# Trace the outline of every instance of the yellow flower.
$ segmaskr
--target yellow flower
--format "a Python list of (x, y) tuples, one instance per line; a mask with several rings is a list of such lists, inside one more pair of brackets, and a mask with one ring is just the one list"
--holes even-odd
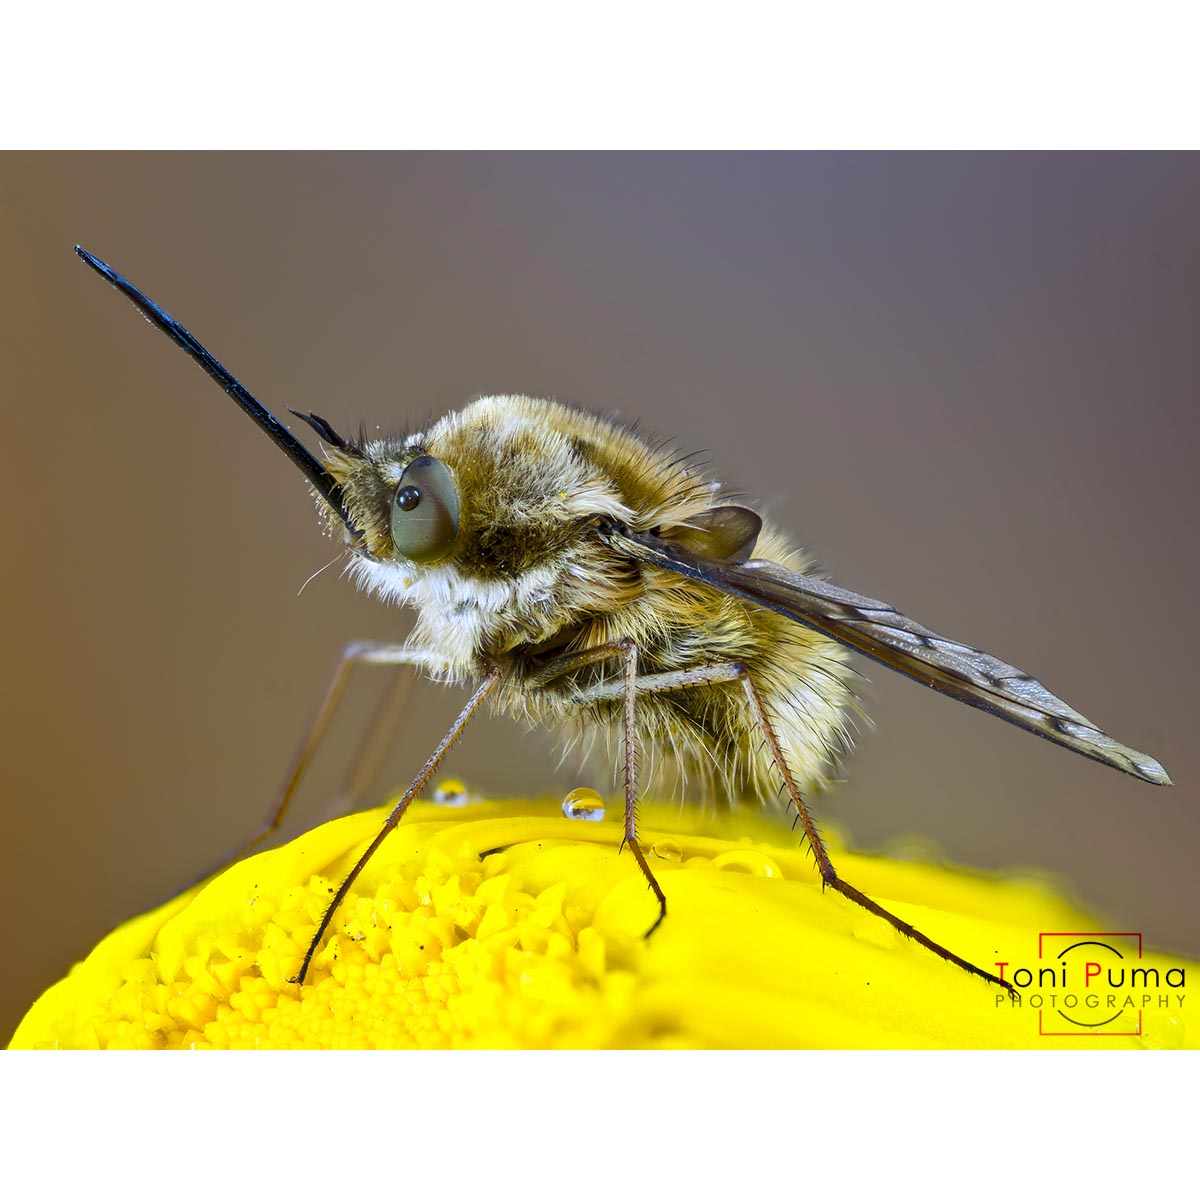
[[(669, 916), (650, 940), (643, 936), (657, 909), (630, 855), (619, 853), (620, 821), (568, 821), (557, 803), (515, 801), (452, 808), (418, 801), (369, 865), (338, 913), (303, 987), (290, 982), (331, 894), (379, 825), (383, 810), (345, 817), (232, 867), (205, 885), (117, 929), (32, 1007), (13, 1039), (12, 1048), (75, 1047), (1088, 1047), (1195, 1045), (1184, 1008), (1136, 999), (1106, 1028), (1116, 1036), (1064, 1036), (1074, 1027), (1047, 998), (1077, 994), (1079, 1029), (1101, 1031), (1079, 996), (1098, 994), (1081, 973), (1062, 988), (1028, 987), (1019, 1008), (1000, 989), (969, 976), (895, 934), (890, 926), (821, 887), (807, 854), (759, 816), (743, 815), (701, 824), (648, 806), (642, 813), (643, 842), (668, 898)], [(987, 969), (1038, 969), (1038, 933), (1096, 928), (1039, 880), (985, 877), (928, 863), (865, 857), (834, 847), (843, 876), (932, 937)], [(1191, 972), (1195, 964), (1149, 955), (1138, 963), (1143, 970)]]

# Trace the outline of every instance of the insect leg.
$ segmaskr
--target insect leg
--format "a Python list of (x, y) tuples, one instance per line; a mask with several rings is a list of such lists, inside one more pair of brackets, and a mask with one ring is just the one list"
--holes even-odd
[[(355, 666), (360, 663), (419, 666), (427, 663), (427, 658), (398, 644), (371, 642), (355, 642), (345, 646), (295, 752), (277, 799), (261, 825), (250, 837), (187, 886), (203, 881), (245, 856), (280, 827), (302, 779), (328, 729)], [(385, 715), (394, 718), (394, 690), (390, 690), (363, 743), (370, 760), (364, 769), (351, 768), (344, 791), (352, 797), (368, 787), (382, 751), (382, 745), (376, 746), (376, 740), (383, 741), (381, 728)]]
[[(739, 663), (719, 663), (709, 665), (641, 676), (636, 678), (636, 691), (643, 694), (682, 690), (688, 688), (737, 681), (742, 678), (745, 668)], [(593, 685), (580, 691), (572, 697), (572, 703), (584, 704), (623, 697), (627, 685), (623, 679)]]
[(625, 660), (621, 678), (593, 685), (579, 690), (572, 698), (572, 703), (585, 704), (602, 700), (623, 699), (624, 780), (625, 792), (623, 848), (628, 846), (659, 905), (659, 914), (644, 936), (648, 937), (659, 927), (667, 913), (666, 897), (648, 862), (637, 838), (636, 819), (637, 784), (637, 758), (636, 697), (638, 692), (667, 689), (708, 681), (707, 668), (637, 677), (637, 643), (627, 638), (619, 642), (607, 643), (584, 650), (562, 654), (544, 667), (527, 682), (535, 686), (542, 686), (585, 665), (619, 656)]
[(415, 795), (424, 787), (444, 757), (501, 677), (499, 666), (492, 666), (482, 681), (409, 787), (386, 819), (380, 831), (360, 856), (329, 904), (306, 952), (300, 970), (292, 982), (302, 984), (314, 955), (332, 919), (354, 882), (385, 839), (400, 821)]
[(988, 982), (996, 984), (1017, 995), (1012, 985), (951, 952), (878, 904), (856, 888), (840, 878), (835, 869), (794, 779), (759, 692), (750, 673), (743, 668), (741, 682), (751, 709), (763, 734), (772, 757), (782, 777), (814, 855), (824, 886), (829, 886), (856, 904), (884, 920), (905, 936), (917, 942), (939, 957)]
[(640, 869), (659, 904), (659, 914), (644, 936), (649, 937), (660, 925), (667, 913), (667, 901), (661, 887), (650, 868), (638, 841), (636, 828), (637, 774), (637, 753), (636, 698), (639, 681), (637, 675), (637, 647), (633, 639), (625, 639), (617, 644), (624, 657), (623, 687), (624, 691), (624, 772), (625, 790), (624, 835), (622, 846), (628, 845)]

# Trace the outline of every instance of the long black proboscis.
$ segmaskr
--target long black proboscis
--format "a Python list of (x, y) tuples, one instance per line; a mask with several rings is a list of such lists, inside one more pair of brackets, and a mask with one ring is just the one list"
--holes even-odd
[(75, 252), (84, 262), (124, 294), (147, 319), (180, 347), (234, 400), (301, 471), (317, 491), (338, 514), (353, 535), (358, 532), (345, 509), (339, 487), (331, 475), (304, 445), (267, 409), (180, 323), (110, 266), (81, 247), (76, 245)]

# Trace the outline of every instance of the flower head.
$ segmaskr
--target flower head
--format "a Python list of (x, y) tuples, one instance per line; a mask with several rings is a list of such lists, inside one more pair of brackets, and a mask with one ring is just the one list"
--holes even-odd
[[(381, 822), (378, 810), (343, 818), (233, 866), (206, 884), (117, 929), (36, 1003), (14, 1036), (13, 1047), (197, 1048), (210, 1047), (969, 1047), (1175, 1045), (1190, 1041), (1179, 1014), (1149, 1011), (1140, 1037), (1047, 1039), (1033, 1010), (907, 942), (888, 925), (823, 888), (803, 850), (780, 846), (781, 832), (758, 816), (730, 817), (697, 833), (656, 809), (642, 813), (643, 843), (668, 898), (669, 916), (650, 940), (643, 936), (657, 910), (630, 855), (621, 855), (619, 821), (565, 820), (557, 803), (517, 801), (450, 807), (418, 802), (362, 874), (336, 917), (303, 986), (291, 982), (332, 893)], [(996, 879), (919, 861), (893, 861), (836, 851), (843, 876), (968, 959), (986, 966), (1030, 959), (1040, 930), (1090, 928), (1092, 923), (1040, 881)]]

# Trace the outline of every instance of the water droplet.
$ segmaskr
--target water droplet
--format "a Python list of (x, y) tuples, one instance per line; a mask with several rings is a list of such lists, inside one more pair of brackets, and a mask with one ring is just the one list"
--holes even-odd
[(1174, 1014), (1155, 1010), (1143, 1011), (1141, 1036), (1137, 1039), (1146, 1049), (1178, 1049), (1183, 1046), (1186, 1032), (1184, 1022)]
[(867, 914), (857, 919), (851, 931), (855, 938), (882, 949), (891, 949), (895, 947), (897, 940), (896, 930), (885, 920), (872, 914)]
[(683, 858), (683, 850), (677, 842), (671, 839), (664, 839), (652, 845), (651, 852), (654, 856), (668, 861), (681, 862)]
[(437, 785), (432, 796), (432, 802), (445, 807), (462, 807), (468, 804), (471, 798), (466, 785), (462, 780), (455, 778), (449, 778)]
[(594, 789), (583, 787), (572, 790), (563, 800), (562, 807), (563, 813), (568, 819), (592, 821), (601, 821), (605, 814), (605, 804), (603, 799)]
[(722, 854), (713, 859), (713, 866), (720, 870), (740, 872), (771, 878), (781, 878), (783, 873), (775, 861), (760, 851), (749, 849), (740, 849)]

